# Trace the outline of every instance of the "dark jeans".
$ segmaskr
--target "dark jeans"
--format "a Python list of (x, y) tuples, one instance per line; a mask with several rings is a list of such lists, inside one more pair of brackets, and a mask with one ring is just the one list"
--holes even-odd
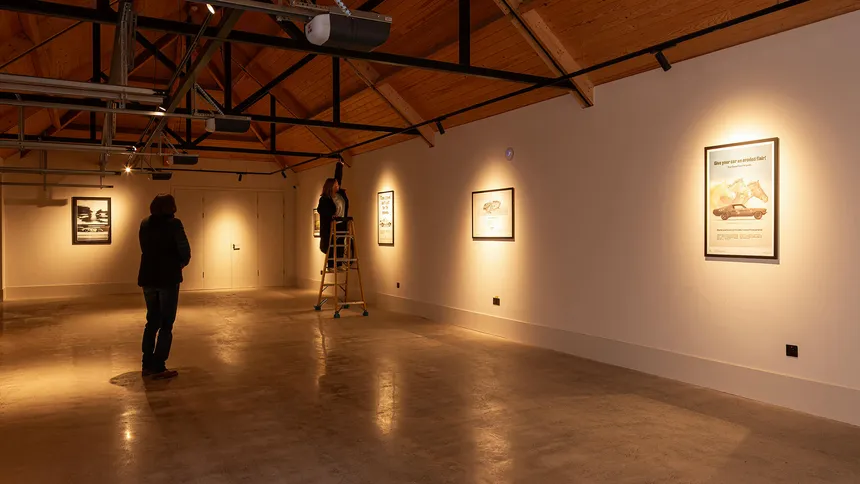
[(165, 363), (168, 358), (172, 341), (172, 331), (177, 311), (179, 292), (179, 285), (164, 287), (144, 287), (144, 295), (147, 309), (145, 330), (143, 335), (142, 346), (143, 357), (142, 366), (146, 369), (161, 371), (165, 369)]

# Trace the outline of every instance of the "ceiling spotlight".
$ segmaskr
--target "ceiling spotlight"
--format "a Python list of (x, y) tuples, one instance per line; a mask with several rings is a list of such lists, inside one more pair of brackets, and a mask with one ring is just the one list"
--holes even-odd
[(215, 9), (212, 5), (207, 3), (206, 5), (210, 13), (210, 14), (214, 15), (215, 13)]
[(288, 178), (287, 177), (287, 176), (285, 172), (286, 171), (281, 171), (281, 174), (284, 179)]
[(132, 170), (131, 166), (125, 166), (125, 173), (130, 174)]
[(655, 52), (655, 56), (661, 67), (664, 71), (668, 71), (673, 67), (662, 51)]
[(441, 122), (442, 121), (436, 121), (436, 123), (435, 123), (440, 134), (443, 135), (445, 134), (445, 130)]
[(514, 152), (513, 148), (509, 147), (510, 148), (507, 148), (505, 152), (505, 156), (508, 161), (512, 161), (514, 157)]
[(240, 173), (238, 175), (238, 180), (240, 183), (243, 179), (243, 175), (244, 174)]

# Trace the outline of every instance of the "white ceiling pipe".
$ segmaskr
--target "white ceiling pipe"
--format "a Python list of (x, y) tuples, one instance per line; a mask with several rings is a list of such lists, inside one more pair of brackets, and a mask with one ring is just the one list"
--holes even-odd
[(156, 90), (145, 88), (95, 83), (80, 81), (73, 81), (58, 79), (0, 73), (0, 82), (27, 85), (47, 87), (59, 87), (89, 91), (134, 94), (146, 96), (151, 96), (160, 95)]
[(4, 105), (24, 107), (31, 107), (53, 109), (60, 109), (75, 110), (89, 112), (108, 112), (120, 114), (138, 115), (145, 116), (162, 116), (172, 118), (178, 118), (198, 120), (206, 120), (212, 117), (211, 115), (199, 115), (172, 113), (166, 113), (162, 111), (151, 111), (133, 110), (118, 108), (109, 108), (102, 106), (97, 106), (79, 105), (64, 103), (56, 103), (25, 100), (21, 101), (14, 99), (0, 99), (0, 105)]
[(131, 94), (117, 93), (102, 91), (83, 90), (71, 88), (40, 86), (20, 84), (15, 84), (0, 82), (0, 90), (18, 93), (23, 92), (27, 92), (48, 95), (59, 95), (112, 100), (126, 100), (149, 104), (162, 104), (164, 99), (162, 96), (154, 96)]
[(133, 152), (128, 148), (120, 146), (116, 146), (106, 147), (97, 145), (74, 143), (31, 141), (0, 140), (0, 147), (5, 148), (13, 148), (21, 150), (45, 150), (68, 151), (75, 151), (96, 152), (116, 154), (129, 154)]

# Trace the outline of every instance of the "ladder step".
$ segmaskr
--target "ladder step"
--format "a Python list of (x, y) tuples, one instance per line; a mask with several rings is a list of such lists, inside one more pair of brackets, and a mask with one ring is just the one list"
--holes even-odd
[(363, 301), (354, 301), (350, 302), (341, 302), (337, 303), (341, 306), (346, 305), (363, 305), (366, 303)]
[(329, 283), (323, 284), (323, 287), (342, 286), (347, 284), (346, 282), (342, 282), (340, 283), (335, 284), (333, 283)]
[(346, 259), (340, 258), (336, 259), (332, 258), (329, 258), (328, 261), (333, 261), (337, 260), (339, 262), (356, 262), (359, 260), (357, 259)]

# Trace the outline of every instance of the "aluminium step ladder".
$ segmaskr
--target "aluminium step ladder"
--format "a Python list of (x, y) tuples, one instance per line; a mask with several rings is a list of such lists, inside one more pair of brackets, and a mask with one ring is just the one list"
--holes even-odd
[[(369, 316), (362, 283), (354, 222), (352, 217), (332, 219), (329, 241), (329, 251), (325, 255), (321, 276), (321, 281), (317, 304), (313, 308), (317, 311), (321, 311), (323, 306), (332, 298), (334, 302), (334, 318), (340, 318), (340, 311), (354, 305), (363, 307), (363, 316)], [(361, 300), (356, 301), (348, 301), (350, 272), (356, 271)], [(338, 230), (338, 223), (346, 222), (346, 230)], [(331, 287), (335, 294), (326, 295), (325, 291)], [(332, 277), (334, 282), (327, 282), (327, 277)]]

